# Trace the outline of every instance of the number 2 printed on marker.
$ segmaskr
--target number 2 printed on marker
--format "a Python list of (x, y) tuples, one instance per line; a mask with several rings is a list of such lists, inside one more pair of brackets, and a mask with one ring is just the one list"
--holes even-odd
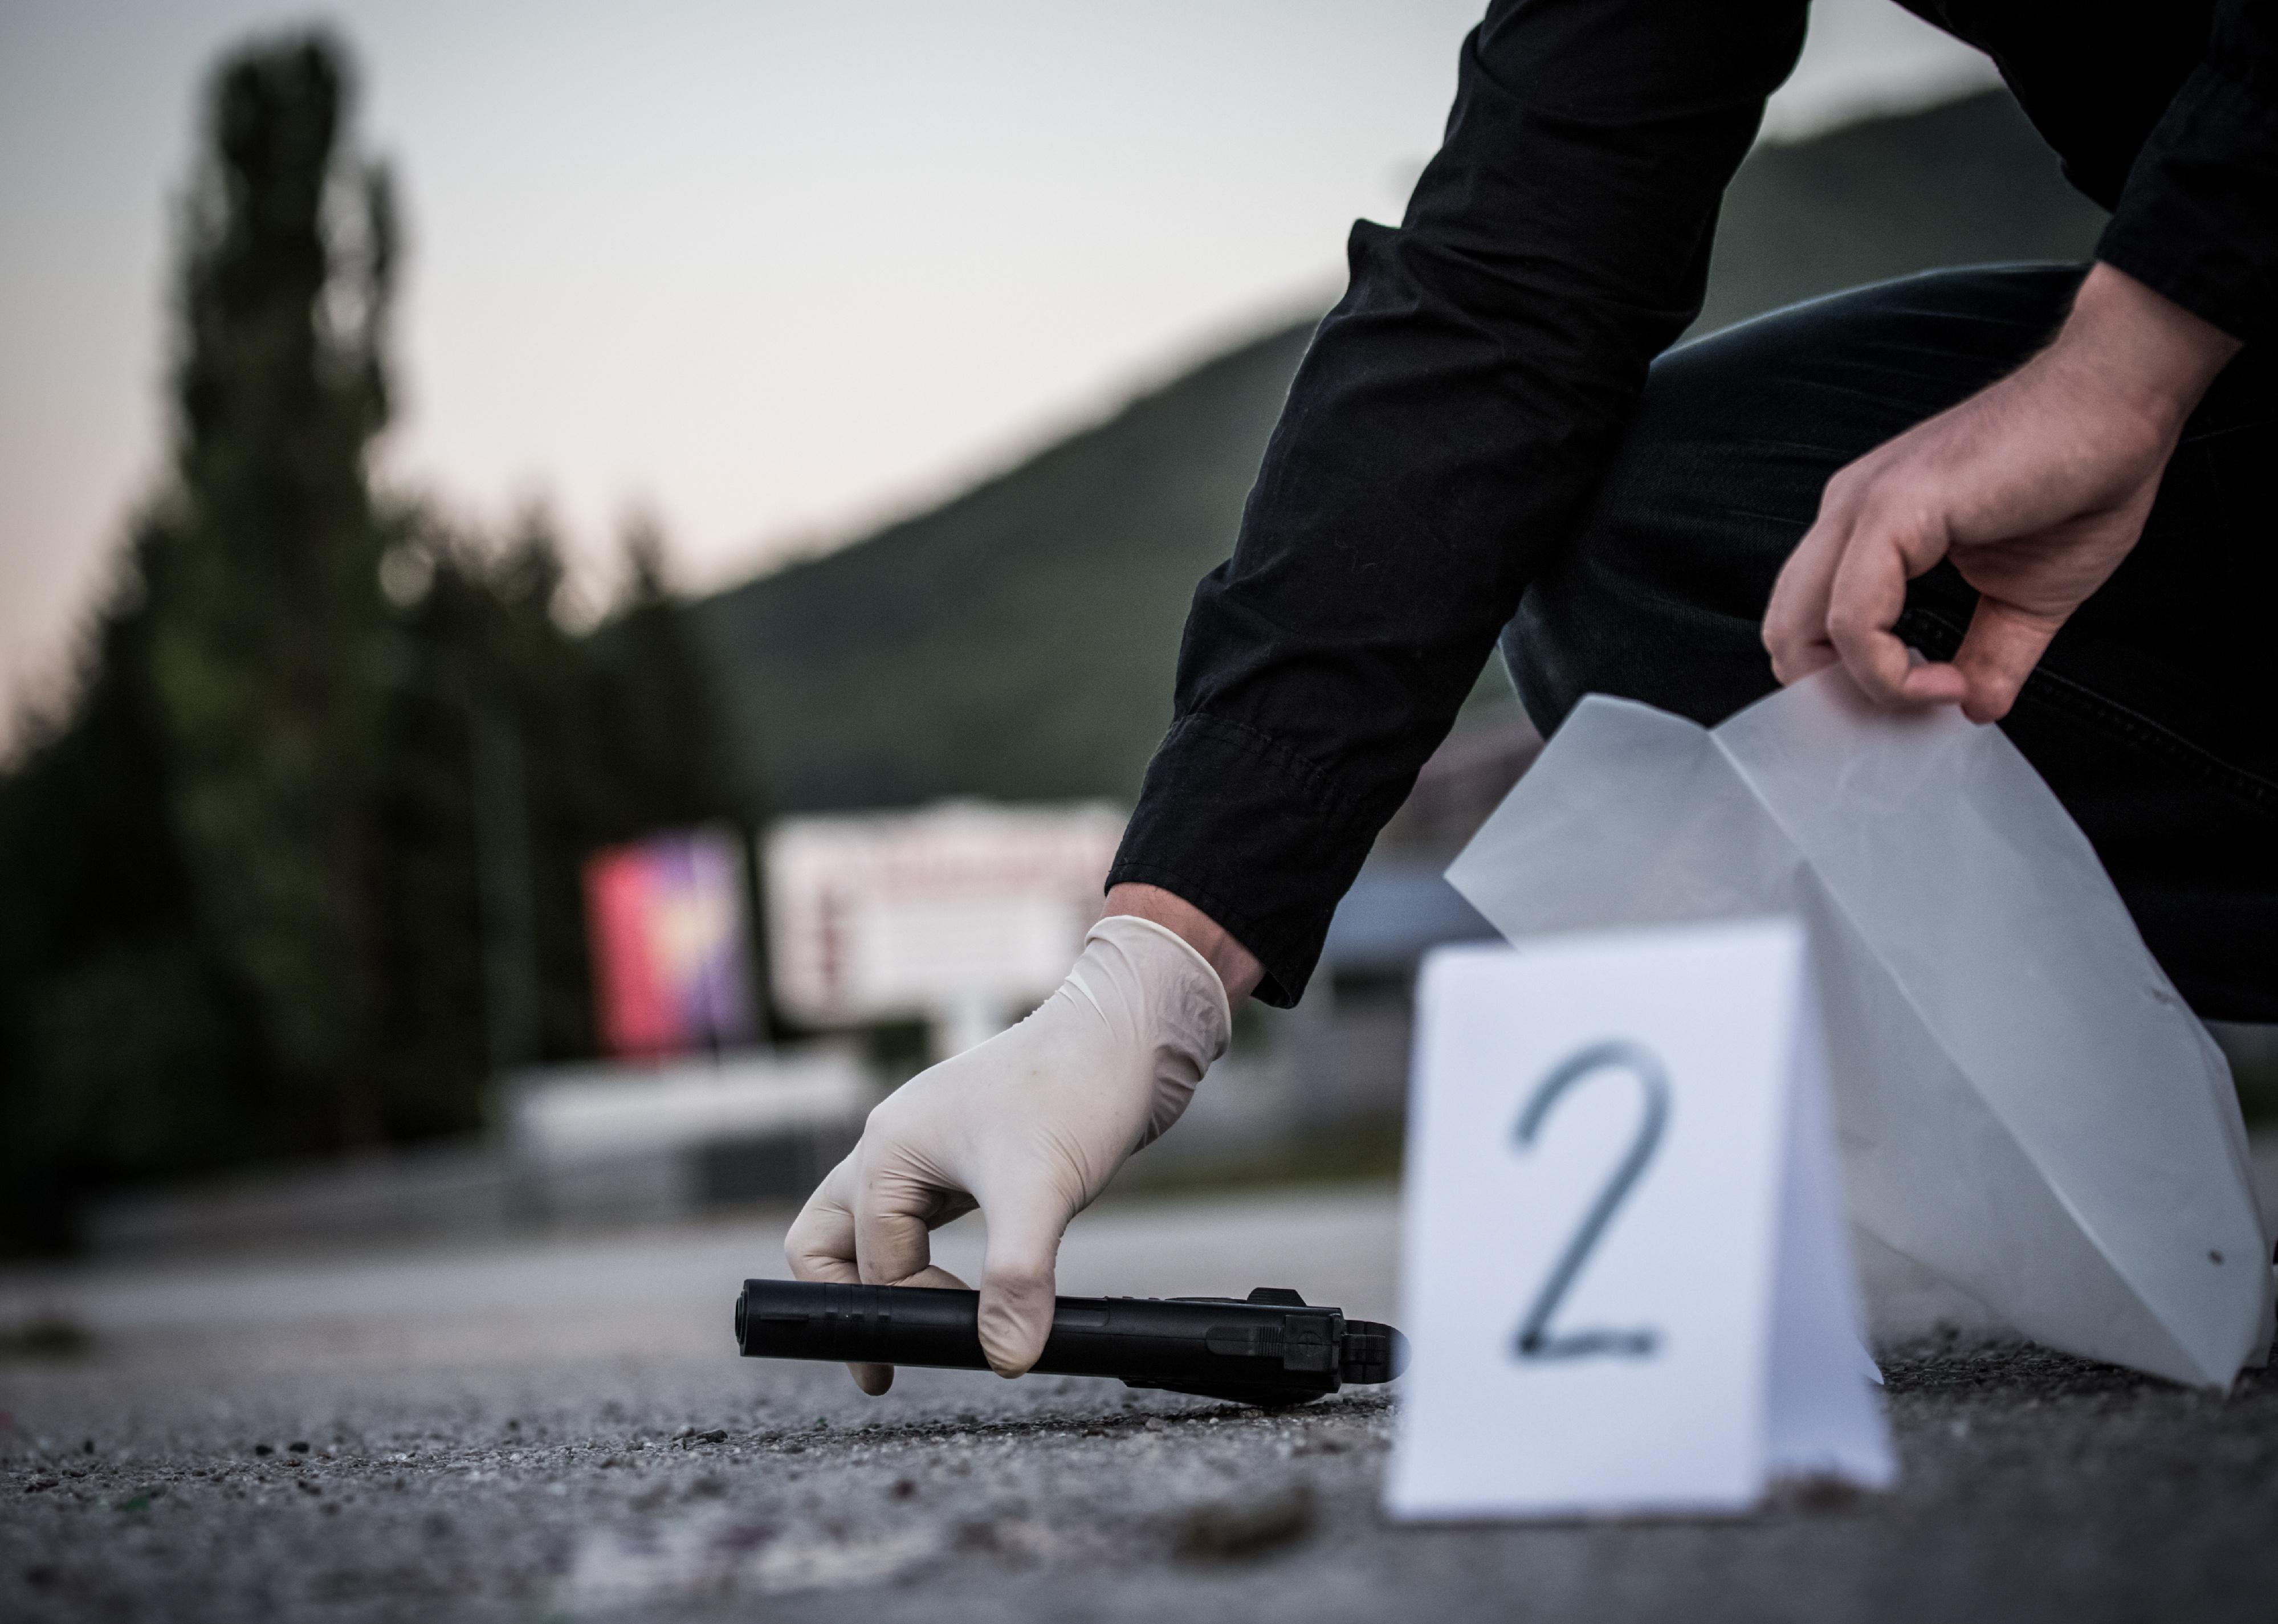
[(1655, 1330), (1590, 1330), (1555, 1333), (1549, 1323), (1612, 1219), (1651, 1160), (1664, 1133), (1669, 1112), (1669, 1089), (1664, 1068), (1655, 1054), (1633, 1042), (1614, 1039), (1581, 1048), (1552, 1069), (1534, 1088), (1520, 1117), (1515, 1136), (1520, 1150), (1529, 1150), (1550, 1110), (1572, 1087), (1601, 1071), (1626, 1071), (1637, 1079), (1644, 1097), (1644, 1110), (1627, 1151), (1597, 1195), (1534, 1297), (1516, 1336), (1515, 1354), (1520, 1360), (1560, 1359), (1602, 1355), (1651, 1357), (1660, 1344)]

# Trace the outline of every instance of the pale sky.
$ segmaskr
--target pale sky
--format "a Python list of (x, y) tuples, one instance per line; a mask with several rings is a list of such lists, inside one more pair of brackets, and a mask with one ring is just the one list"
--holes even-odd
[[(1171, 0), (822, 5), (358, 0), (317, 11), (256, 0), (0, 0), (0, 737), (16, 697), (50, 685), (134, 501), (162, 474), (172, 214), (187, 176), (203, 77), (219, 52), (251, 31), (324, 19), (354, 48), (363, 76), (356, 141), (395, 168), (409, 233), (394, 370), (401, 411), (381, 461), (385, 479), (487, 525), (540, 497), (562, 518), (589, 595), (608, 582), (619, 520), (636, 505), (661, 518), (685, 584), (724, 584), (949, 492), (1236, 335), (1333, 298), (1352, 218), (1395, 219), (1446, 113), (1458, 44), (1480, 0)], [(1773, 107), (1771, 133), (1800, 134), (1868, 111), (1923, 104), (1991, 80), (1981, 60), (1882, 0), (1820, 0), (1806, 64)]]

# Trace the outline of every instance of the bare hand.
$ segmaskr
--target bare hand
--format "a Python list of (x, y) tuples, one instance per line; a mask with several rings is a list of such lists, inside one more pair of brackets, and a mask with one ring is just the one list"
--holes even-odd
[[(1958, 702), (1974, 721), (1999, 720), (2063, 622), (2116, 568), (2137, 542), (2185, 420), (2238, 343), (2121, 272), (2098, 263), (2083, 284), (2072, 314), (2051, 347), (2009, 377), (1853, 462), (1828, 482), (1816, 521), (1779, 574), (1763, 623), (1763, 640), (1783, 684), (1839, 661), (1869, 697), (1889, 705)], [(1953, 662), (1920, 663), (1893, 634), (1908, 582), (1948, 556), (1981, 599)]]

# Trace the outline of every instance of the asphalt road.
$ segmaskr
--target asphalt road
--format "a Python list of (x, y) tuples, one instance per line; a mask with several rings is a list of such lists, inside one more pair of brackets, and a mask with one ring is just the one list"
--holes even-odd
[[(386, 1256), (0, 1275), (0, 1327), (53, 1310), (94, 1333), (83, 1354), (0, 1361), (0, 1620), (1074, 1620), (1738, 1619), (2269, 1620), (2278, 1602), (2278, 1378), (2248, 1377), (2227, 1400), (2018, 1346), (1886, 1255), (1863, 1260), (1904, 1478), (1887, 1496), (1793, 1490), (1748, 1520), (1425, 1529), (1390, 1526), (1376, 1506), (1392, 1411), (1381, 1397), (1347, 1397), (1278, 1416), (1084, 1380), (907, 1371), (887, 1399), (866, 1400), (837, 1369), (737, 1360), (728, 1307), (743, 1275), (779, 1270), (781, 1222), (755, 1221), (622, 1237)], [(1064, 1290), (1158, 1293), (1288, 1285), (1365, 1316), (1390, 1316), (1395, 1227), (1390, 1193), (1381, 1190), (1113, 1209), (1081, 1219), (1064, 1257)], [(970, 1267), (976, 1237), (952, 1231), (944, 1261)]]

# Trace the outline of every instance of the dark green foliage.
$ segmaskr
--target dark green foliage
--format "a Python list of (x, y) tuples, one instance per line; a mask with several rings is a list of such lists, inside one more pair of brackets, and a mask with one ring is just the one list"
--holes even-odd
[[(699, 605), (700, 621), (775, 804), (789, 811), (905, 804), (954, 794), (1051, 798), (1103, 796), (1128, 803), (1166, 723), (1179, 634), (1195, 583), (1232, 549), (1242, 503), (1311, 327), (1310, 321), (1244, 345), (960, 498), (835, 554), (751, 583)], [(1944, 264), (2088, 255), (2100, 216), (2060, 179), (2053, 159), (2004, 93), (1754, 153), (1728, 194), (1702, 328), (1838, 288)], [(1472, 705), (1509, 705), (1509, 686), (1491, 661)]]
[(1708, 332), (1748, 316), (1831, 292), (1939, 267), (2037, 260), (2086, 261), (2106, 217), (2061, 179), (2057, 160), (2007, 93), (1996, 90), (1913, 115), (1864, 121), (1807, 142), (1760, 149), (1746, 163), (1724, 198), (1704, 309), (1694, 331)]
[(131, 574), (101, 619), (86, 662), (88, 676), (68, 725), (49, 728), (0, 784), (0, 1242), (54, 1245), (69, 1222), (65, 1200), (88, 1168), (129, 1177), (273, 1149), (274, 1094), (266, 1056), (256, 1039), (251, 999), (199, 920), (172, 819), (164, 728), (149, 679), (150, 607)]
[[(394, 218), (380, 172), (347, 172), (337, 156), (346, 87), (338, 53), (317, 37), (240, 55), (217, 76), (210, 111), (211, 155), (193, 194), (180, 304), (185, 341), (178, 362), (177, 490), (155, 519), (141, 560), (151, 618), (151, 686), (170, 767), (168, 804), (199, 916), (232, 971), (250, 991), (301, 1137), (367, 1144), (381, 1138), (373, 960), (376, 835), (372, 821), (385, 715), (376, 671), (385, 614), (377, 568), (386, 538), (364, 478), (364, 450), (386, 417), (380, 356), (394, 260)], [(344, 183), (360, 204), (345, 220), (327, 219), (328, 192)]]
[(636, 522), (624, 538), (629, 581), (618, 611), (583, 644), (591, 667), (591, 746), (598, 752), (592, 782), (596, 821), (622, 837), (660, 824), (686, 824), (740, 811), (746, 796), (734, 758), (714, 743), (725, 736), (725, 719), (715, 677), (693, 621), (665, 580), (661, 539), (652, 526)]
[[(0, 1247), (59, 1244), (78, 1194), (119, 1181), (472, 1129), (493, 1064), (592, 1053), (580, 870), (593, 846), (708, 819), (750, 823), (750, 791), (722, 744), (708, 669), (647, 532), (629, 538), (630, 591), (600, 629), (575, 636), (558, 619), (560, 550), (540, 518), (493, 550), (373, 498), (365, 455), (387, 416), (384, 349), (397, 233), (385, 177), (341, 156), (348, 83), (341, 50), (319, 34), (255, 46), (224, 65), (207, 106), (208, 155), (185, 219), (172, 477), (140, 521), (116, 587), (91, 629), (71, 708), (34, 728), (0, 793)], [(524, 993), (524, 1015), (496, 1022), (501, 986)], [(478, 796), (485, 762), (512, 769)]]
[(716, 700), (684, 612), (664, 587), (654, 538), (638, 534), (629, 542), (631, 583), (625, 599), (604, 624), (583, 637), (566, 631), (555, 613), (562, 576), (559, 547), (544, 516), (533, 514), (495, 554), (431, 529), (406, 545), (428, 580), (400, 619), (389, 659), (394, 697), (383, 811), (388, 865), (381, 933), (386, 971), (399, 1135), (468, 1128), (487, 1059), (480, 826), (475, 804), (477, 728), (485, 714), (504, 720), (517, 755), (525, 819), (526, 891), (536, 1005), (526, 1051), (501, 1062), (587, 1056), (595, 1049), (582, 901), (582, 863), (595, 847), (716, 818), (748, 827), (753, 813), (731, 755), (720, 744)]

